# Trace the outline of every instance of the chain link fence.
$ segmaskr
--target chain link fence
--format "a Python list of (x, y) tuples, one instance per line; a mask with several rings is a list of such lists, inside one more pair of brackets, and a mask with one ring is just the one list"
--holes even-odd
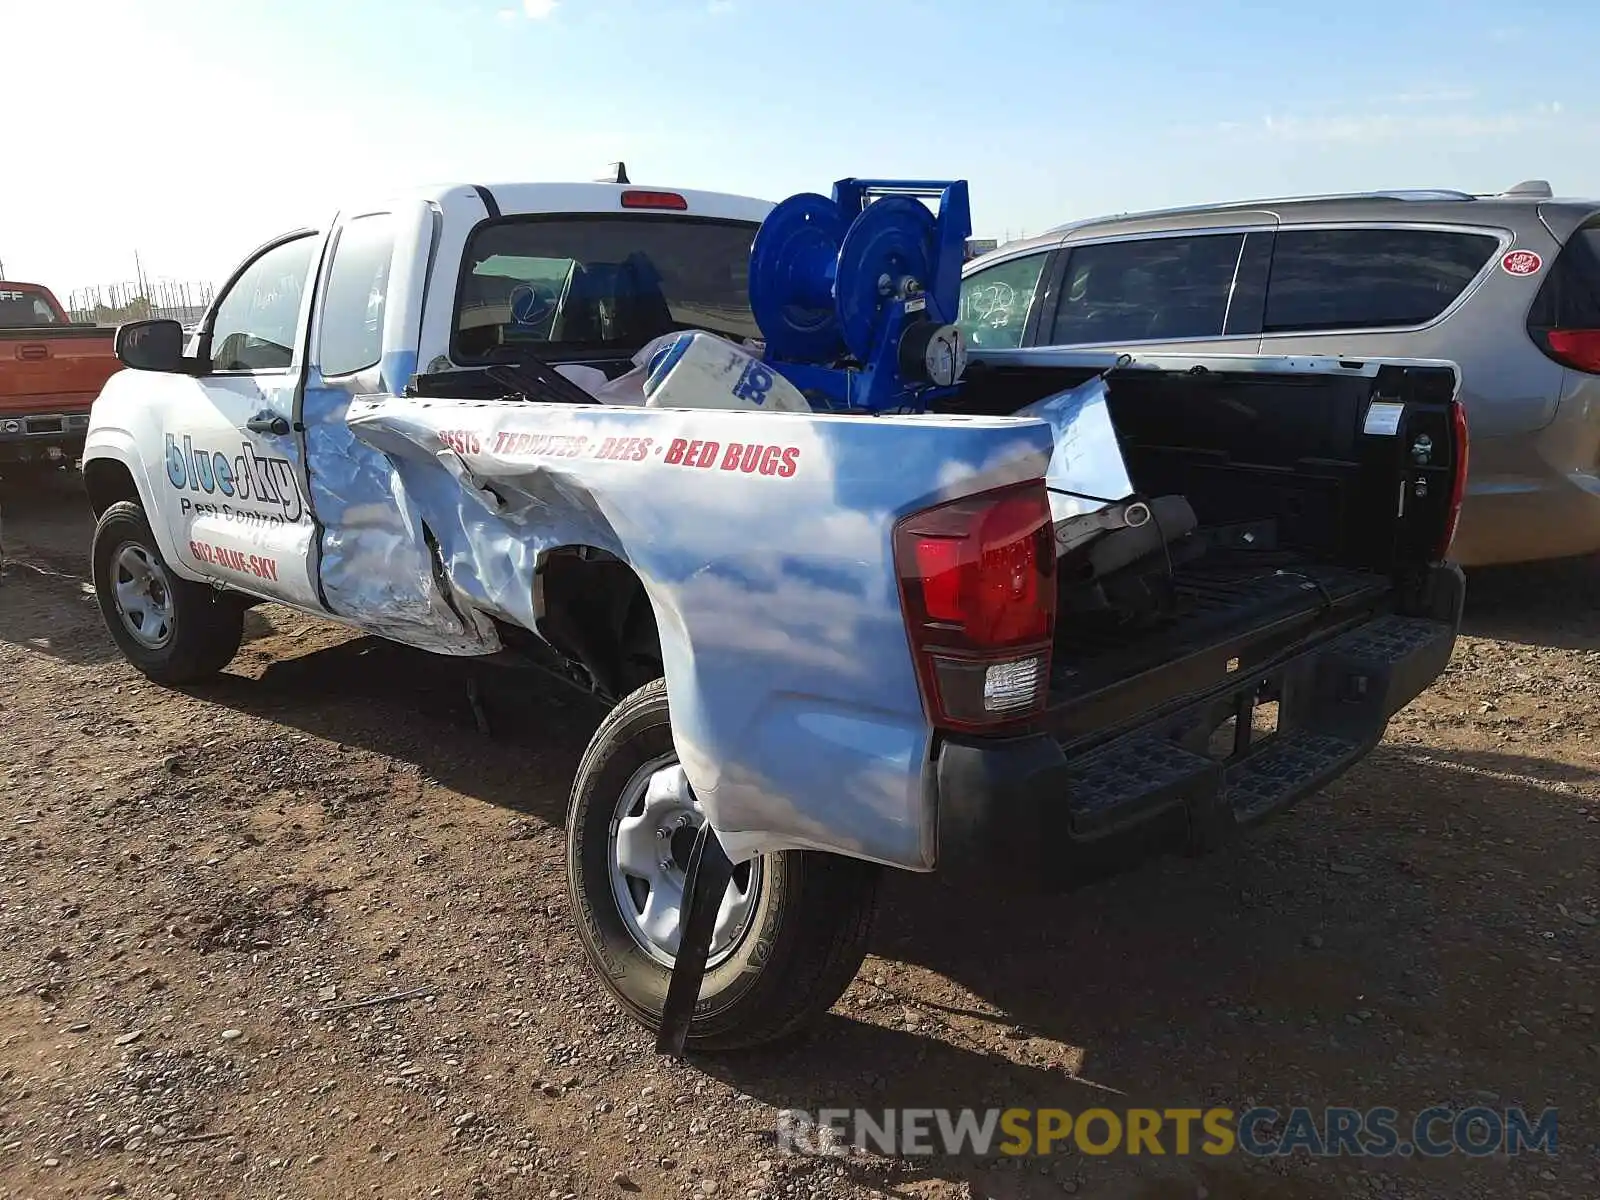
[(73, 321), (109, 325), (144, 319), (175, 319), (186, 325), (197, 324), (213, 299), (214, 287), (209, 282), (147, 281), (141, 286), (138, 282), (119, 283), (76, 289), (69, 293), (66, 303)]

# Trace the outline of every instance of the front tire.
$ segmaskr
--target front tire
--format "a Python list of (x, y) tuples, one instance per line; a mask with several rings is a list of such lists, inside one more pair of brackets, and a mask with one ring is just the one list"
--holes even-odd
[[(677, 906), (687, 848), (703, 818), (682, 774), (674, 749), (664, 680), (653, 681), (624, 699), (598, 728), (579, 766), (567, 817), (568, 892), (584, 948), (602, 981), (631, 1017), (653, 1032), (658, 1029), (670, 979), (680, 915)], [(812, 851), (783, 851), (739, 865), (720, 912), (711, 955), (686, 1044), (693, 1050), (733, 1050), (774, 1042), (797, 1033), (828, 1010), (848, 986), (866, 954), (881, 870), (876, 864)]]
[(155, 683), (177, 685), (201, 681), (219, 673), (235, 656), (243, 637), (243, 607), (235, 600), (204, 585), (178, 578), (167, 566), (140, 504), (123, 500), (107, 508), (97, 523), (91, 550), (92, 577), (98, 602), (109, 632), (127, 660)]

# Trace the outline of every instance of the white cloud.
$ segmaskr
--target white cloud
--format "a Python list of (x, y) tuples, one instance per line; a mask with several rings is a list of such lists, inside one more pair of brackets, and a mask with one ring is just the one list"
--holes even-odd
[(558, 0), (522, 0), (522, 11), (529, 20), (545, 20), (553, 15), (558, 6)]
[(1422, 88), (1400, 93), (1394, 99), (1403, 104), (1439, 104), (1462, 103), (1475, 99), (1476, 94), (1473, 90), (1466, 88), (1445, 86), (1433, 88)]
[(713, 16), (720, 16), (729, 14), (736, 11), (737, 6), (734, 0), (709, 0), (706, 11)]
[(1219, 131), (1236, 135), (1263, 134), (1274, 140), (1296, 142), (1372, 143), (1422, 138), (1463, 141), (1522, 133), (1547, 124), (1561, 112), (1559, 105), (1542, 105), (1530, 111), (1498, 114), (1453, 113), (1428, 115), (1379, 113), (1300, 117), (1265, 115), (1255, 123), (1226, 122), (1218, 124)]

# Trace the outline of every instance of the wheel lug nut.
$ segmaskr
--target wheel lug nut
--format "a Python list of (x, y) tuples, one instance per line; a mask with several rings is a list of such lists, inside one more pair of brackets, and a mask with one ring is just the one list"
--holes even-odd
[(658, 864), (661, 870), (666, 871), (671, 870), (674, 865), (673, 860), (669, 858), (663, 858)]
[(658, 840), (665, 840), (671, 836), (670, 830), (664, 827), (656, 829), (655, 836)]

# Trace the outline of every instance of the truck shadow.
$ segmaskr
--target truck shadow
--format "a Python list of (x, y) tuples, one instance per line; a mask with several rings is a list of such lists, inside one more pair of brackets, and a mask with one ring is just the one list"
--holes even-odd
[[(936, 878), (889, 873), (872, 956), (851, 991), (810, 1038), (792, 1046), (694, 1061), (694, 1066), (779, 1109), (863, 1108), (1150, 1107), (1388, 1105), (1412, 1115), (1435, 1103), (1470, 1104), (1478, 1087), (1531, 1109), (1588, 1105), (1582, 1037), (1551, 1027), (1547, 1013), (1592, 1001), (1593, 931), (1555, 908), (1600, 891), (1600, 827), (1588, 818), (1596, 773), (1531, 757), (1390, 743), (1302, 808), (1203, 858), (1169, 857), (1077, 891), (1039, 896), (945, 886)], [(461, 794), (559, 826), (574, 768), (601, 713), (557, 681), (432, 657), (377, 639), (350, 637), (293, 658), (273, 658), (255, 679), (232, 674), (195, 694), (313, 735), (399, 758)], [(1331, 1171), (1285, 1176), (1243, 1158), (1089, 1159), (1074, 1152), (1069, 1160), (1009, 1166), (964, 1159), (904, 1161), (888, 1194), (915, 1195), (917, 1179), (961, 1180), (988, 1197), (1059, 1196), (1064, 1179), (1089, 1181), (1088, 1193), (1151, 1200), (1194, 1195), (1319, 1199), (1348, 1193)], [(1445, 1162), (1376, 1164), (1385, 1170), (1498, 1186), (1503, 1166), (1459, 1157)], [(486, 754), (466, 685), (482, 679), (494, 737)], [(1537, 1031), (1508, 1054), (1506, 1029), (1515, 1023)], [(838, 1165), (848, 1175), (870, 1171), (853, 1159)], [(769, 1144), (773, 1129), (747, 1131)]]
[[(1600, 827), (1578, 810), (1595, 802), (1561, 791), (1536, 759), (1386, 746), (1323, 795), (1228, 847), (1200, 859), (1171, 857), (1075, 892), (1039, 897), (947, 888), (934, 878), (890, 875), (873, 951), (862, 978), (820, 1033), (798, 1047), (697, 1064), (779, 1108), (996, 1107), (1127, 1108), (1390, 1105), (1411, 1116), (1433, 1103), (1471, 1104), (1472, 1088), (1491, 1087), (1504, 1104), (1582, 1106), (1586, 1100), (1583, 1019), (1553, 1031), (1545, 1014), (1582, 1003), (1594, 957), (1593, 929), (1564, 916), (1543, 888), (1554, 879), (1569, 903), (1596, 890)], [(1192, 1159), (1184, 1169), (1215, 1196), (1343, 1194), (1302, 1175), (1261, 1194), (1239, 1177), (1205, 1180)], [(1001, 1173), (1011, 1191), (985, 1181), (985, 1195), (1059, 1195), (1029, 1169)], [(1082, 1175), (1117, 1175), (1117, 1166), (1072, 1155)], [(1539, 1028), (1510, 1054), (1503, 1030), (1514, 1024)], [(1430, 1175), (1449, 1178), (1461, 1165), (1428, 1163)], [(1460, 1180), (1486, 1169), (1481, 1160), (1465, 1165)]]
[(79, 665), (103, 664), (119, 657), (115, 645), (106, 634), (88, 582), (88, 557), (94, 521), (77, 472), (60, 471), (24, 482), (0, 480), (0, 548), (4, 555), (0, 568), (0, 641)]
[(0, 568), (0, 642), (12, 644), (27, 651), (47, 655), (75, 665), (99, 665), (121, 660), (118, 650), (105, 629), (94, 596), (82, 581), (52, 563), (29, 556), (8, 557)]
[[(432, 779), (463, 794), (561, 827), (572, 779), (585, 746), (605, 712), (583, 694), (538, 671), (479, 665), (466, 660), (436, 656), (377, 638), (355, 636), (296, 658), (274, 659), (253, 679), (230, 673), (192, 692), (199, 698), (223, 704), (324, 739), (356, 746), (414, 764)], [(246, 616), (256, 636), (272, 636), (274, 630), (254, 611)], [(476, 684), (478, 707), (488, 721), (489, 736), (481, 730), (470, 694)]]

